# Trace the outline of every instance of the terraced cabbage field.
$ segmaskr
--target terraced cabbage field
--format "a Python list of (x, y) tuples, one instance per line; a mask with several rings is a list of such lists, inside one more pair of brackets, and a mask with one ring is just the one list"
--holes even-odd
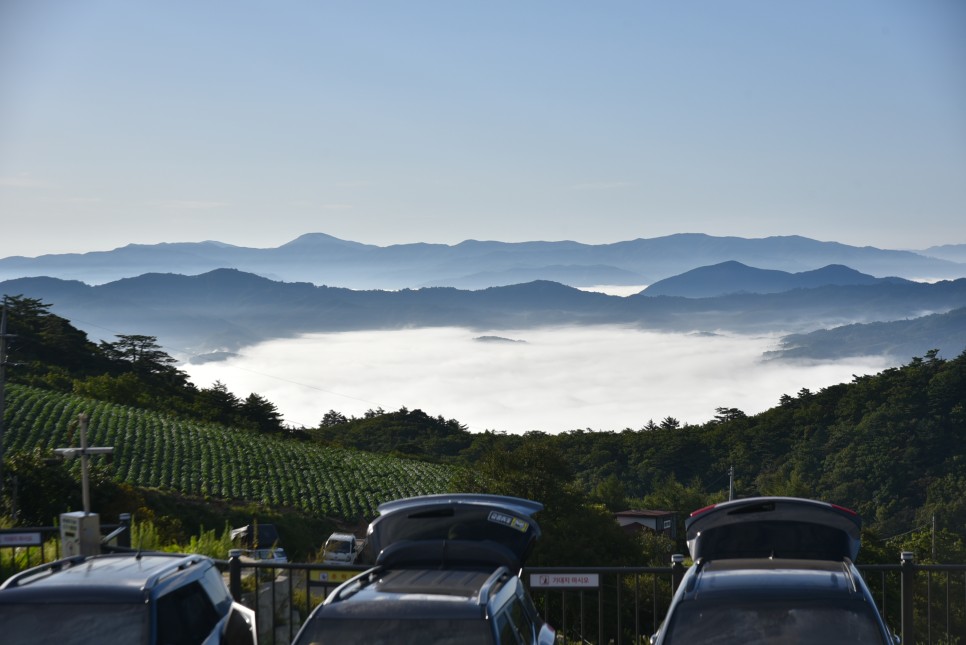
[[(266, 436), (66, 394), (8, 384), (6, 396), (6, 427), (4, 441), (7, 452), (68, 447), (68, 424), (81, 413), (89, 414), (88, 445), (115, 446), (112, 468), (116, 479), (138, 487), (155, 488), (193, 496), (252, 501), (296, 508), (314, 515), (350, 519), (375, 516), (375, 507), (383, 501), (410, 496), (444, 492), (454, 471), (446, 466)], [(73, 445), (80, 441), (75, 435)]]

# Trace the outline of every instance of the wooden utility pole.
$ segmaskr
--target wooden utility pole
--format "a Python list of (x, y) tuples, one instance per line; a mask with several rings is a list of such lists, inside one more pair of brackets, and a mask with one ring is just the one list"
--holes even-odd
[(7, 331), (7, 316), (6, 297), (4, 297), (2, 305), (2, 313), (0, 313), (0, 501), (2, 501), (4, 488), (4, 425), (5, 403), (5, 375), (7, 354), (6, 341), (8, 336)]

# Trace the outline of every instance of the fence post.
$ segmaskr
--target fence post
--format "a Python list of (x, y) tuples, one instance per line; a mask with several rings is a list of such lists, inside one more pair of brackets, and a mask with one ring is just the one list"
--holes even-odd
[(901, 561), (901, 643), (906, 644), (915, 644), (914, 603), (914, 597), (915, 591), (914, 586), (916, 569), (914, 552), (904, 551), (900, 555)]
[(682, 580), (685, 572), (685, 568), (683, 564), (684, 560), (684, 556), (681, 554), (674, 554), (671, 556), (672, 582), (672, 596), (676, 591)]
[(119, 523), (125, 530), (118, 535), (117, 542), (119, 547), (130, 548), (131, 546), (131, 513), (121, 513), (119, 516)]
[(241, 549), (233, 549), (229, 551), (229, 590), (232, 597), (237, 603), (241, 601)]

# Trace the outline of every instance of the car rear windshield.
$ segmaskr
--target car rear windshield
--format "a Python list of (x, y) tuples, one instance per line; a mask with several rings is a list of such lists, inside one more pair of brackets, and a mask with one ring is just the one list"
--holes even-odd
[(689, 601), (679, 604), (669, 625), (665, 644), (701, 643), (708, 644), (722, 643), (767, 644), (792, 643), (855, 644), (886, 644), (872, 608), (865, 602), (856, 602), (843, 606), (811, 601), (753, 601), (724, 603), (719, 600), (713, 602)]
[(133, 605), (119, 604), (92, 604), (72, 603), (68, 604), (0, 604), (0, 641), (7, 643), (49, 643), (59, 645), (88, 645), (92, 643), (115, 643), (148, 644), (148, 606), (144, 604)]
[(421, 645), (428, 643), (443, 645), (493, 645), (493, 640), (489, 624), (482, 620), (410, 619), (331, 619), (327, 618), (310, 622), (298, 638), (297, 645), (313, 644), (326, 645), (332, 644), (349, 645), (359, 644), (376, 645)]

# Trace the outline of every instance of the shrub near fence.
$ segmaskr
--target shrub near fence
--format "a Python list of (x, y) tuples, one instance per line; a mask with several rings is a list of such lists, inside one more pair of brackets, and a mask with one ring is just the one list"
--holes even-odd
[(913, 589), (915, 600), (911, 609), (917, 643), (966, 643), (966, 565), (917, 565)]
[(42, 527), (0, 529), (0, 581), (19, 571), (57, 559), (60, 551), (59, 530), (56, 526)]
[[(59, 559), (61, 555), (60, 527), (54, 526), (22, 527), (0, 529), (0, 582), (17, 572)], [(126, 547), (130, 546), (130, 515), (122, 513), (121, 524), (101, 524), (102, 545), (101, 549), (107, 550), (115, 546)]]

